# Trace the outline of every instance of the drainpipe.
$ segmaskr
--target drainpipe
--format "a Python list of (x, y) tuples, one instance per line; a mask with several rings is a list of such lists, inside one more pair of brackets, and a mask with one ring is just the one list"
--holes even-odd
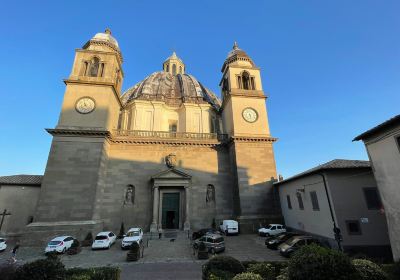
[(328, 203), (331, 216), (333, 224), (333, 230), (336, 242), (340, 251), (344, 251), (343, 250), (341, 245), (342, 237), (340, 233), (340, 229), (337, 226), (335, 220), (333, 212), (329, 195), (328, 191), (325, 177), (323, 173), (316, 173), (319, 175), (323, 178), (323, 181), (326, 195)]

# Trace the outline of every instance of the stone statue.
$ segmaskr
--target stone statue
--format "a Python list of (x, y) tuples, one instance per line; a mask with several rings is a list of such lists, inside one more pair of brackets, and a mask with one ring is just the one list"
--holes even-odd
[(165, 157), (165, 161), (167, 166), (170, 168), (174, 168), (176, 165), (176, 155), (174, 154), (169, 154), (169, 155)]
[(135, 196), (135, 189), (133, 185), (128, 185), (128, 186), (125, 193), (124, 205), (129, 205), (129, 204), (133, 205), (134, 204)]
[(206, 197), (206, 201), (207, 203), (210, 202), (215, 202), (215, 187), (212, 185), (210, 183), (207, 187)]

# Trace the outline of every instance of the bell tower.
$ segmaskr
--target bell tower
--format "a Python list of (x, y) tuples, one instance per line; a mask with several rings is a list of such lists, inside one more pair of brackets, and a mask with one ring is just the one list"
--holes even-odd
[(266, 104), (266, 97), (263, 91), (260, 70), (246, 52), (239, 48), (235, 42), (224, 63), (221, 70), (223, 74), (220, 84), (223, 99), (222, 114), (225, 131), (230, 137), (229, 151), (235, 177), (234, 191), (235, 197), (234, 205), (237, 217), (241, 224), (242, 229), (246, 228), (250, 230), (261, 222), (272, 222), (280, 217), (279, 203), (272, 184), (277, 176), (273, 148), (276, 138), (271, 137), (269, 127)]
[(64, 80), (66, 87), (62, 108), (57, 128), (63, 129), (74, 128), (88, 128), (109, 131), (117, 128), (119, 112), (121, 105), (119, 96), (123, 79), (122, 62), (122, 56), (117, 41), (111, 35), (111, 31), (107, 28), (104, 33), (98, 33), (83, 46), (82, 49), (77, 49), (71, 73), (68, 79)]
[(111, 36), (111, 32), (108, 28), (104, 33), (98, 33), (81, 48), (77, 50), (70, 76), (64, 80), (66, 87), (61, 111), (58, 123), (54, 129), (46, 129), (53, 137), (45, 172), (42, 183), (40, 195), (35, 215), (35, 221), (27, 226), (28, 234), (35, 236), (36, 240), (47, 239), (49, 234), (55, 235), (68, 233), (82, 239), (87, 232), (97, 232), (103, 228), (103, 222), (101, 218), (102, 195), (105, 187), (106, 165), (109, 153), (109, 137), (112, 130), (117, 128), (119, 115), (121, 106), (120, 95), (123, 73), (121, 66), (122, 62), (122, 56), (117, 41)]

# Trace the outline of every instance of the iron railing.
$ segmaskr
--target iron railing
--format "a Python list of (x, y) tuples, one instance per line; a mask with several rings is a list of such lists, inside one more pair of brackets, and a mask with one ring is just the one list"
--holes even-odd
[(181, 132), (159, 131), (132, 130), (114, 130), (114, 136), (121, 136), (139, 138), (153, 138), (166, 139), (199, 140), (213, 140), (224, 141), (228, 139), (227, 134), (211, 133), (201, 133)]

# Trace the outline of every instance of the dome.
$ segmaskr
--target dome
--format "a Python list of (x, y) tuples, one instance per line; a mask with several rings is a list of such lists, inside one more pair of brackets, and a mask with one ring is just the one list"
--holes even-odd
[(106, 29), (104, 33), (97, 33), (92, 39), (92, 40), (101, 41), (109, 43), (113, 45), (117, 48), (119, 48), (119, 46), (117, 40), (111, 35), (111, 31), (108, 29)]
[(216, 110), (220, 110), (221, 103), (220, 101), (213, 92), (206, 88), (192, 76), (187, 74), (181, 74), (173, 75), (170, 73), (164, 71), (160, 71), (152, 74), (123, 93), (122, 98), (122, 102), (124, 106), (135, 100), (150, 100), (163, 101), (168, 105), (178, 107), (183, 103), (208, 104), (212, 105)]
[(234, 42), (234, 44), (232, 50), (229, 52), (227, 57), (222, 67), (221, 72), (224, 72), (226, 66), (233, 63), (240, 61), (244, 62), (251, 66), (255, 66), (254, 62), (252, 60), (247, 54), (245, 51), (239, 48), (237, 42)]

